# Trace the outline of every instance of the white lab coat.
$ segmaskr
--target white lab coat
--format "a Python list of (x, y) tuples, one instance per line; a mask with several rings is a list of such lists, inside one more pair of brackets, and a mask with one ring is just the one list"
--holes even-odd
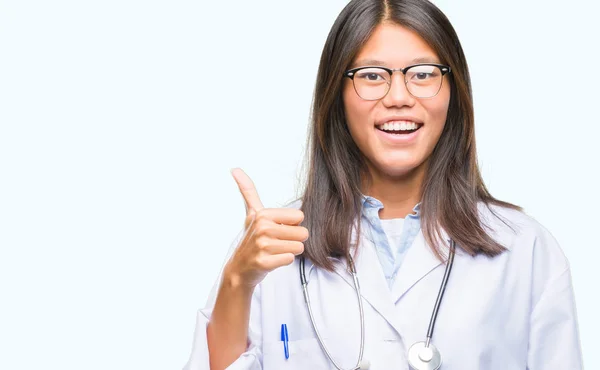
[[(582, 369), (580, 344), (569, 264), (553, 236), (541, 225), (524, 213), (497, 207), (492, 208), (510, 221), (515, 231), (491, 215), (483, 205), (479, 211), (491, 227), (491, 235), (509, 250), (493, 259), (483, 256), (471, 257), (458, 248), (438, 317), (432, 341), (442, 354), (442, 370), (519, 370)], [(444, 272), (445, 266), (433, 255), (420, 232), (406, 255), (391, 290), (387, 284), (373, 244), (365, 237), (361, 237), (358, 255), (355, 262), (363, 298), (365, 321), (364, 359), (369, 360), (372, 370), (408, 369), (407, 350), (413, 343), (425, 340), (431, 314)], [(294, 263), (271, 272), (255, 290), (251, 307), (249, 347), (228, 369), (234, 370), (283, 369), (334, 369), (322, 350), (312, 328), (302, 293), (297, 259)], [(317, 325), (329, 351), (341, 367), (350, 368), (356, 364), (360, 341), (359, 310), (351, 276), (344, 261), (335, 260), (335, 273), (316, 268), (307, 260), (308, 287)], [(206, 328), (218, 289), (215, 285), (206, 307), (198, 312), (193, 349), (185, 370), (209, 370), (209, 356), (206, 337)], [(289, 337), (289, 359), (285, 359), (280, 333), (282, 324), (287, 324)]]

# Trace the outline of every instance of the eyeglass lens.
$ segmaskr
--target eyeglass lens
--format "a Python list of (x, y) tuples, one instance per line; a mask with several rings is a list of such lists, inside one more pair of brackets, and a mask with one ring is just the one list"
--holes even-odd
[[(433, 97), (438, 93), (441, 86), (443, 77), (439, 68), (435, 66), (422, 65), (412, 67), (406, 71), (404, 78), (407, 89), (413, 96), (421, 98)], [(384, 69), (375, 67), (369, 67), (358, 70), (355, 74), (353, 79), (355, 90), (360, 97), (366, 100), (377, 100), (383, 98), (389, 90), (391, 85), (391, 77), (388, 71)]]

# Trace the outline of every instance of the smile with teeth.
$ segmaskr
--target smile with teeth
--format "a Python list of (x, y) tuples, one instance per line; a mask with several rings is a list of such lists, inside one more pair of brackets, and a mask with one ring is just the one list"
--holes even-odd
[(406, 121), (393, 121), (391, 122), (387, 122), (381, 125), (375, 126), (380, 130), (391, 133), (398, 134), (404, 134), (413, 132), (420, 128), (422, 125), (414, 122)]

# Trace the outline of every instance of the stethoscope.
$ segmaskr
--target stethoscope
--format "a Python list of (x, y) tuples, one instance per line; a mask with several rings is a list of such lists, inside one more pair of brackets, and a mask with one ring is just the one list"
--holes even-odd
[[(434, 307), (431, 317), (425, 341), (415, 343), (409, 348), (408, 355), (408, 360), (410, 367), (414, 370), (436, 370), (440, 368), (442, 360), (440, 352), (431, 342), (439, 308), (444, 294), (449, 276), (452, 268), (456, 248), (454, 240), (450, 240), (450, 247), (448, 259), (443, 278)], [(358, 302), (360, 315), (361, 331), (360, 349), (357, 364), (349, 370), (365, 370), (369, 368), (370, 364), (368, 360), (363, 360), (364, 344), (364, 313), (360, 291), (360, 287), (354, 263), (352, 258), (348, 255), (348, 261)], [(304, 298), (308, 309), (310, 320), (318, 341), (322, 349), (332, 364), (339, 370), (344, 370), (333, 358), (324, 343), (315, 322), (309, 295), (307, 287), (308, 283), (305, 273), (305, 258), (301, 256), (299, 265), (300, 277), (302, 285)]]

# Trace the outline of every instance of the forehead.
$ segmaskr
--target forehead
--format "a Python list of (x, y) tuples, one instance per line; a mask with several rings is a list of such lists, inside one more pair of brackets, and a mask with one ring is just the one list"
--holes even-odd
[(388, 23), (384, 23), (377, 26), (371, 36), (359, 51), (353, 62), (352, 67), (364, 65), (374, 64), (386, 66), (393, 68), (403, 67), (410, 64), (424, 62), (439, 63), (439, 58), (431, 47), (415, 32), (397, 24)]

